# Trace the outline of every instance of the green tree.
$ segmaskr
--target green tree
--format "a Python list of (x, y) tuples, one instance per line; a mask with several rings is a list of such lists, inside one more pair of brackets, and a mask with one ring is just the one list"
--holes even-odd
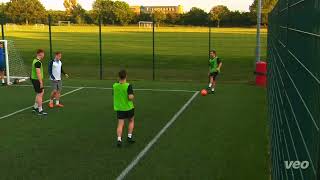
[(110, 23), (114, 24), (115, 22), (115, 16), (113, 12), (114, 2), (110, 0), (98, 0), (94, 1), (92, 10), (93, 12), (94, 18), (97, 20), (100, 14), (104, 23)]
[(134, 22), (137, 23), (140, 21), (152, 21), (152, 16), (148, 13), (142, 12), (138, 15), (136, 15), (136, 20), (135, 18)]
[(213, 7), (210, 12), (210, 19), (213, 21), (217, 21), (217, 25), (218, 29), (220, 27), (220, 23), (223, 18), (227, 16), (230, 11), (227, 7), (222, 5), (218, 5), (218, 6)]
[[(262, 23), (264, 24), (268, 24), (268, 13), (272, 11), (272, 10), (276, 4), (278, 0), (262, 0)], [(255, 13), (257, 13), (257, 10), (258, 0), (254, 0), (254, 1), (250, 7), (249, 6), (250, 12)]]
[(122, 25), (126, 25), (132, 21), (134, 17), (134, 12), (132, 11), (127, 3), (122, 1), (121, 1), (101, 0), (96, 0), (93, 4), (93, 14), (97, 19), (100, 14), (104, 23), (118, 24)]
[(84, 15), (84, 22), (87, 24), (94, 24), (95, 23), (94, 14), (92, 11), (86, 11)]
[(84, 10), (80, 4), (77, 4), (72, 10), (70, 15), (71, 19), (71, 21), (75, 23), (80, 24), (84, 23), (85, 15), (86, 13), (85, 8)]
[(166, 22), (168, 24), (179, 24), (181, 19), (181, 15), (176, 13), (170, 13), (166, 15), (165, 23)]
[(48, 13), (50, 14), (52, 22), (65, 21), (69, 20), (69, 18), (66, 14), (65, 11), (51, 10), (49, 10)]
[(29, 24), (30, 22), (33, 23), (43, 22), (46, 21), (46, 11), (44, 7), (40, 2), (39, 0), (10, 0), (7, 5), (7, 16), (9, 16), (14, 23), (23, 23)]
[(5, 4), (7, 3), (1, 3), (0, 6), (0, 17), (3, 18), (4, 18), (5, 13), (7, 5)]
[(207, 24), (208, 22), (208, 14), (203, 10), (199, 8), (193, 7), (191, 10), (182, 17), (183, 19), (183, 24), (188, 25), (202, 26)]
[(236, 27), (248, 27), (252, 26), (256, 24), (256, 18), (255, 14), (249, 12), (231, 11), (223, 18), (222, 23), (225, 25), (223, 26)]
[(166, 19), (166, 14), (164, 12), (160, 11), (154, 11), (153, 14), (155, 23), (160, 24)]
[(122, 25), (126, 25), (133, 20), (134, 16), (134, 13), (130, 8), (128, 3), (121, 1), (115, 1), (113, 5), (113, 9), (114, 17), (116, 18), (116, 22)]
[(64, 0), (64, 3), (63, 4), (66, 10), (67, 15), (71, 16), (72, 15), (72, 11), (76, 8), (77, 8), (78, 4), (77, 0)]

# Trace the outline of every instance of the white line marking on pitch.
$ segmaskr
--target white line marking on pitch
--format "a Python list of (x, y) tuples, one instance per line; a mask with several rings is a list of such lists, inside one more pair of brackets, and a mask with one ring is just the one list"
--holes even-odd
[[(14, 112), (10, 114), (0, 117), (0, 120), (7, 118), (22, 112), (28, 110), (32, 108), (34, 106), (31, 106), (24, 108), (20, 110)], [(82, 89), (83, 89), (83, 87), (79, 87), (81, 88), (78, 88), (74, 90), (68, 92), (60, 96), (62, 97), (73, 93)], [(46, 103), (50, 101), (51, 100), (47, 100), (42, 103)]]
[[(194, 93), (198, 91), (193, 90), (189, 90), (173, 89), (140, 89), (138, 88), (133, 90), (138, 91), (146, 91), (163, 92), (181, 92)], [(62, 87), (69, 88), (81, 88), (90, 89), (107, 90), (112, 90), (112, 88), (102, 87), (84, 87), (68, 86), (64, 86)], [(20, 87), (18, 86), (25, 87), (29, 87), (33, 85), (18, 85), (14, 87)], [(52, 87), (50, 86), (44, 86), (47, 87)]]
[(135, 158), (121, 173), (116, 179), (117, 180), (123, 180), (126, 176), (139, 162), (146, 154), (159, 139), (164, 133), (177, 119), (185, 110), (195, 98), (199, 93), (199, 91), (198, 91), (193, 94), (193, 95), (172, 118), (160, 131), (147, 145)]

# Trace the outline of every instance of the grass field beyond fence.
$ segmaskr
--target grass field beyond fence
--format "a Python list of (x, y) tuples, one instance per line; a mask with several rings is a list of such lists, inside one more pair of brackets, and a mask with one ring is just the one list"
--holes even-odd
[[(157, 80), (200, 81), (207, 81), (208, 40), (208, 28), (204, 27), (160, 27), (156, 29), (155, 40), (156, 58), (155, 71)], [(104, 79), (114, 79), (115, 75), (118, 70), (123, 68), (127, 69), (132, 79), (144, 79), (148, 80), (152, 79), (152, 29), (142, 29), (132, 26), (124, 27), (112, 26), (110, 27), (103, 27), (103, 61)], [(62, 51), (65, 68), (73, 78), (90, 79), (99, 79), (99, 47), (98, 26), (74, 26), (66, 27), (52, 26), (53, 51)], [(217, 50), (219, 56), (223, 59), (224, 65), (219, 81), (228, 82), (246, 82), (252, 78), (254, 69), (255, 51), (255, 29), (243, 28), (213, 28), (211, 41), (213, 49)], [(25, 61), (28, 68), (36, 49), (42, 48), (49, 52), (48, 27), (40, 28), (36, 28), (33, 26), (15, 26), (9, 25), (6, 29), (6, 39), (10, 40), (14, 40)], [(266, 39), (266, 30), (262, 30), (262, 41), (263, 59), (265, 59)], [(49, 53), (46, 60), (49, 61)]]

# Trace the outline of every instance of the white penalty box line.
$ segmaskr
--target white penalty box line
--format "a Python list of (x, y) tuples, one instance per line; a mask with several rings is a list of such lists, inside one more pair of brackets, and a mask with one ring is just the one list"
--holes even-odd
[[(177, 89), (160, 89), (154, 88), (156, 89), (148, 88), (134, 88), (134, 91), (146, 91), (163, 92), (177, 92), (194, 93), (199, 91), (193, 90)], [(85, 86), (66, 86), (68, 85), (62, 87), (69, 88), (79, 88), (88, 89), (105, 90), (112, 90), (112, 88), (105, 87), (101, 87)], [(32, 85), (15, 85), (15, 87), (32, 87)], [(49, 88), (52, 86), (45, 86), (43, 87)]]
[(170, 127), (178, 118), (187, 108), (198, 95), (199, 93), (199, 91), (195, 91), (193, 95), (181, 108), (171, 119), (158, 133), (145, 147), (133, 160), (121, 173), (116, 179), (117, 180), (123, 180), (130, 172), (139, 162), (150, 150), (160, 138)]
[[(160, 138), (171, 126), (180, 116), (189, 106), (198, 95), (200, 91), (185, 90), (155, 89), (136, 89), (134, 90), (141, 91), (145, 91), (166, 92), (179, 92), (194, 93), (193, 95), (180, 109), (167, 123), (157, 134), (145, 147), (121, 173), (116, 179), (119, 180), (123, 180), (140, 161), (150, 150), (157, 142)], [(108, 90), (112, 90), (112, 88), (94, 87), (81, 87), (67, 86), (63, 86), (66, 88), (77, 88), (62, 95), (61, 94), (62, 97), (84, 89), (93, 89)], [(3, 119), (7, 118), (29, 109), (33, 107), (34, 106), (30, 106), (12, 113), (4, 116), (0, 118), (0, 120)], [(18, 85), (20, 86), (28, 87), (31, 85)], [(49, 100), (48, 100), (43, 103), (45, 103), (49, 102)], [(49, 87), (51, 86), (47, 86), (45, 87)]]
[[(33, 106), (34, 105), (27, 107), (14, 112), (4, 116), (0, 117), (0, 120), (13, 116), (19, 113), (23, 112), (27, 110), (30, 110)], [(79, 87), (75, 89), (66, 93), (62, 94), (61, 97), (68, 95), (81, 90), (81, 89), (85, 89), (83, 87)], [(47, 103), (51, 100), (47, 100), (42, 103)]]

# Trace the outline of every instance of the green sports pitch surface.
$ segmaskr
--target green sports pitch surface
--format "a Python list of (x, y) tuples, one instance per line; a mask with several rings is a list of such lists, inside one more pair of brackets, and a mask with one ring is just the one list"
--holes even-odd
[[(1, 179), (50, 180), (61, 180), (114, 179), (118, 178), (133, 179), (200, 179), (243, 180), (254, 179), (265, 180), (269, 179), (268, 156), (268, 146), (265, 89), (239, 83), (235, 84), (224, 83), (218, 85), (216, 94), (203, 97), (197, 92), (207, 84), (199, 83), (136, 81), (132, 82), (135, 90), (136, 121), (135, 137), (137, 141), (134, 145), (125, 144), (121, 149), (116, 147), (116, 128), (117, 120), (112, 108), (112, 81), (76, 80), (66, 80), (64, 84), (63, 97), (64, 108), (48, 110), (49, 115), (45, 117), (40, 117), (32, 113), (30, 107), (34, 100), (33, 91), (29, 83), (23, 85), (0, 87), (1, 102), (0, 121), (0, 169)], [(46, 100), (50, 89), (46, 88)]]

